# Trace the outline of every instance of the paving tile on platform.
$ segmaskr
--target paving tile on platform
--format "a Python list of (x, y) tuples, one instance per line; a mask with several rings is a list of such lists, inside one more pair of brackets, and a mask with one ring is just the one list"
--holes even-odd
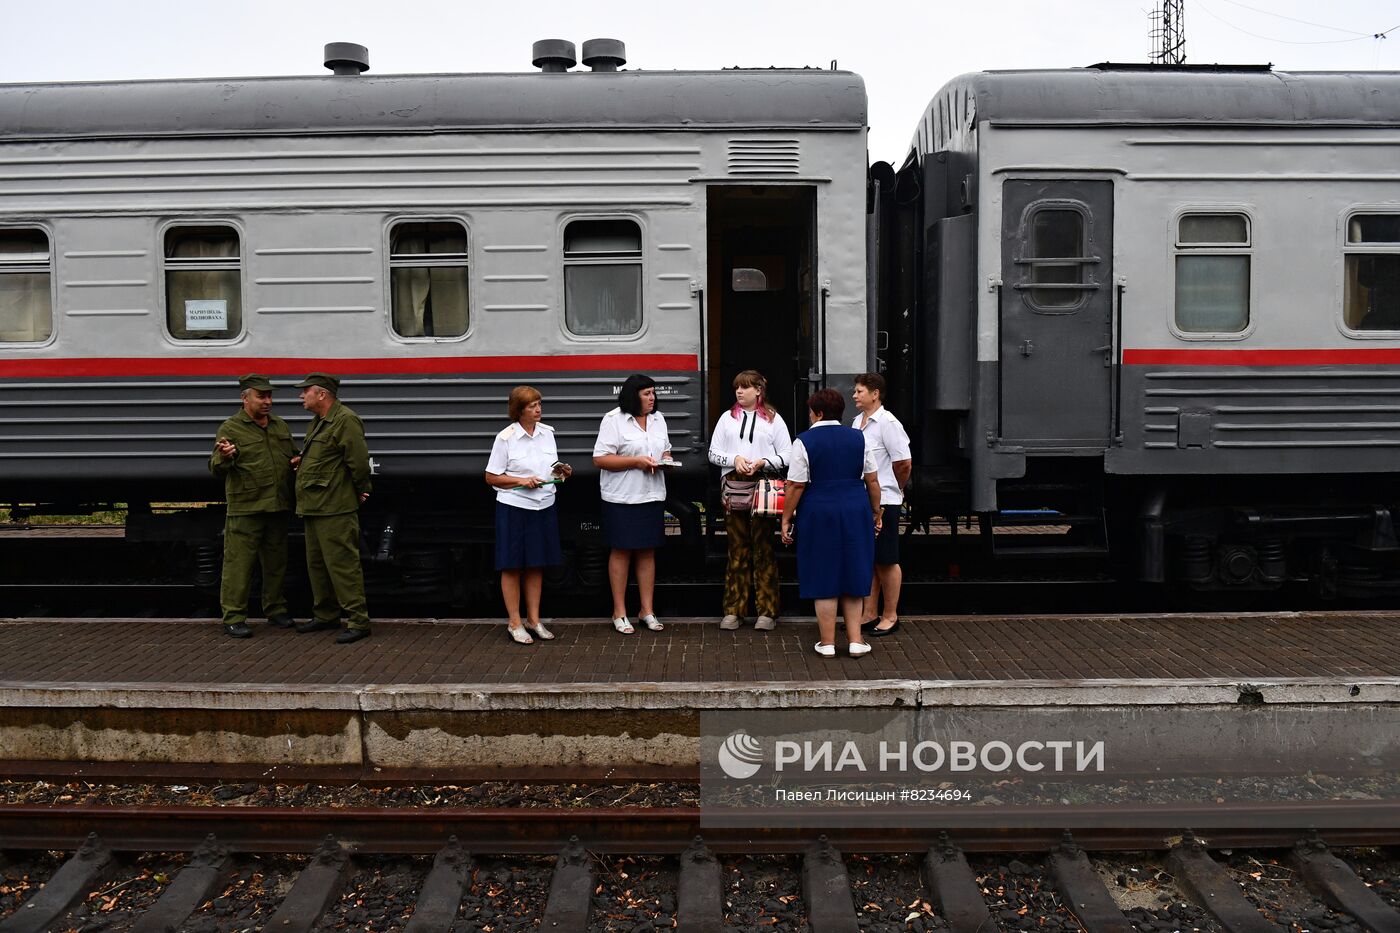
[(1400, 677), (1400, 617), (1379, 613), (1295, 617), (1246, 616), (1229, 619), (1196, 617), (1076, 618), (907, 618), (899, 634), (872, 642), (875, 652), (861, 660), (819, 658), (810, 648), (817, 632), (811, 620), (785, 620), (775, 632), (722, 631), (712, 624), (674, 620), (665, 632), (619, 636), (603, 623), (559, 623), (554, 642), (527, 647), (507, 643), (501, 623), (411, 623), (377, 620), (373, 640), (337, 646), (332, 632), (298, 636), (256, 622), (254, 639), (231, 641), (209, 620), (16, 621), (0, 623), (0, 680), (25, 683), (82, 682), (286, 683), (290, 684), (433, 683), (667, 682), (745, 680), (994, 679), (1337, 677)]

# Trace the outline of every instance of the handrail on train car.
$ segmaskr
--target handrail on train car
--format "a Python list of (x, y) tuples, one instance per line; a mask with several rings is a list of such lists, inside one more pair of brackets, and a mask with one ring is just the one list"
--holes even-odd
[(827, 350), (828, 338), (827, 313), (828, 300), (831, 290), (830, 281), (826, 280), (822, 284), (820, 292), (820, 387), (827, 388), (828, 372)]
[(691, 286), (692, 294), (696, 296), (700, 331), (698, 368), (700, 407), (700, 422), (698, 432), (699, 440), (707, 446), (709, 429), (708, 402), (709, 387), (708, 382), (707, 355), (708, 332), (707, 325), (707, 312), (705, 302), (705, 288), (692, 281)]

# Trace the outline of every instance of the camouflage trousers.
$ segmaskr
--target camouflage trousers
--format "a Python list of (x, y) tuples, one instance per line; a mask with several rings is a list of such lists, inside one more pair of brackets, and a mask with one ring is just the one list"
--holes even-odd
[(773, 547), (777, 518), (767, 516), (756, 516), (749, 512), (732, 511), (726, 514), (725, 524), (728, 543), (728, 554), (723, 601), (723, 615), (744, 616), (752, 597), (756, 614), (777, 618), (779, 609), (779, 578)]

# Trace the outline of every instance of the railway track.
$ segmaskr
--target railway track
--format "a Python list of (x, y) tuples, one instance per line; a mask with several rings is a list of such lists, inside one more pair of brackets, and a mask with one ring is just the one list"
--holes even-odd
[[(170, 851), (190, 849), (211, 833), (239, 851), (267, 853), (310, 852), (329, 834), (365, 853), (429, 854), (449, 835), (474, 848), (506, 854), (551, 854), (570, 838), (588, 839), (590, 850), (614, 854), (658, 855), (678, 853), (702, 832), (713, 847), (726, 852), (794, 853), (820, 833), (845, 850), (867, 853), (911, 852), (926, 846), (936, 834), (925, 828), (902, 826), (899, 812), (873, 812), (864, 826), (823, 826), (821, 810), (787, 812), (785, 820), (816, 828), (801, 836), (783, 828), (739, 826), (721, 816), (707, 822), (698, 807), (339, 807), (164, 805), (137, 806), (0, 804), (0, 848), (65, 849), (95, 832), (121, 851)], [(1152, 848), (1174, 832), (1128, 826), (1149, 826), (1208, 827), (1212, 841), (1225, 846), (1279, 846), (1295, 841), (1304, 826), (1323, 833), (1338, 845), (1400, 845), (1400, 804), (1393, 802), (1330, 801), (1305, 803), (1104, 807), (1089, 805), (1056, 808), (1057, 825), (1047, 826), (1041, 814), (1031, 826), (1026, 807), (979, 807), (950, 812), (944, 824), (957, 844), (975, 851), (1045, 851), (1059, 844), (1065, 827), (1071, 827), (1081, 844), (1099, 851)]]
[[(1400, 860), (1330, 847), (1400, 843), (1400, 824), (1391, 817), (1370, 829), (1303, 834), (1290, 829), (1163, 833), (1142, 831), (959, 830), (942, 834), (908, 830), (751, 830), (701, 829), (699, 810), (658, 808), (461, 810), (11, 806), (0, 808), (0, 846), (6, 851), (0, 895), (0, 933), (52, 931), (306, 931), (336, 928), (425, 931), (537, 929), (568, 931), (807, 929), (817, 933), (893, 930), (1079, 929), (1125, 933), (1162, 929), (1145, 909), (1127, 910), (1123, 892), (1150, 875), (1158, 887), (1158, 909), (1205, 931), (1277, 933), (1281, 910), (1315, 918), (1318, 929), (1400, 932)], [(1286, 892), (1257, 890), (1266, 874)], [(1180, 808), (1182, 819), (1200, 818), (1203, 809)], [(378, 925), (386, 907), (399, 920)], [(1322, 809), (1296, 817), (1327, 819)], [(889, 921), (891, 904), (904, 922)]]

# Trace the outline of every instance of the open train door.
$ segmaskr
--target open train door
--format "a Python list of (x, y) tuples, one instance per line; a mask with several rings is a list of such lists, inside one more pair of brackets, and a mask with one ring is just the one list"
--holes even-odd
[(1112, 323), (1112, 225), (1113, 189), (1110, 180), (1005, 180), (1003, 190), (1003, 251), (1000, 344), (1001, 442), (1030, 449), (1107, 449), (1111, 427)]
[(805, 401), (822, 379), (817, 371), (819, 329), (815, 325), (815, 224), (816, 192), (812, 186), (751, 186), (711, 185), (707, 192), (709, 347), (707, 382), (711, 418), (733, 405), (732, 379), (746, 368), (762, 371), (769, 383), (769, 398), (795, 434), (806, 428)]

